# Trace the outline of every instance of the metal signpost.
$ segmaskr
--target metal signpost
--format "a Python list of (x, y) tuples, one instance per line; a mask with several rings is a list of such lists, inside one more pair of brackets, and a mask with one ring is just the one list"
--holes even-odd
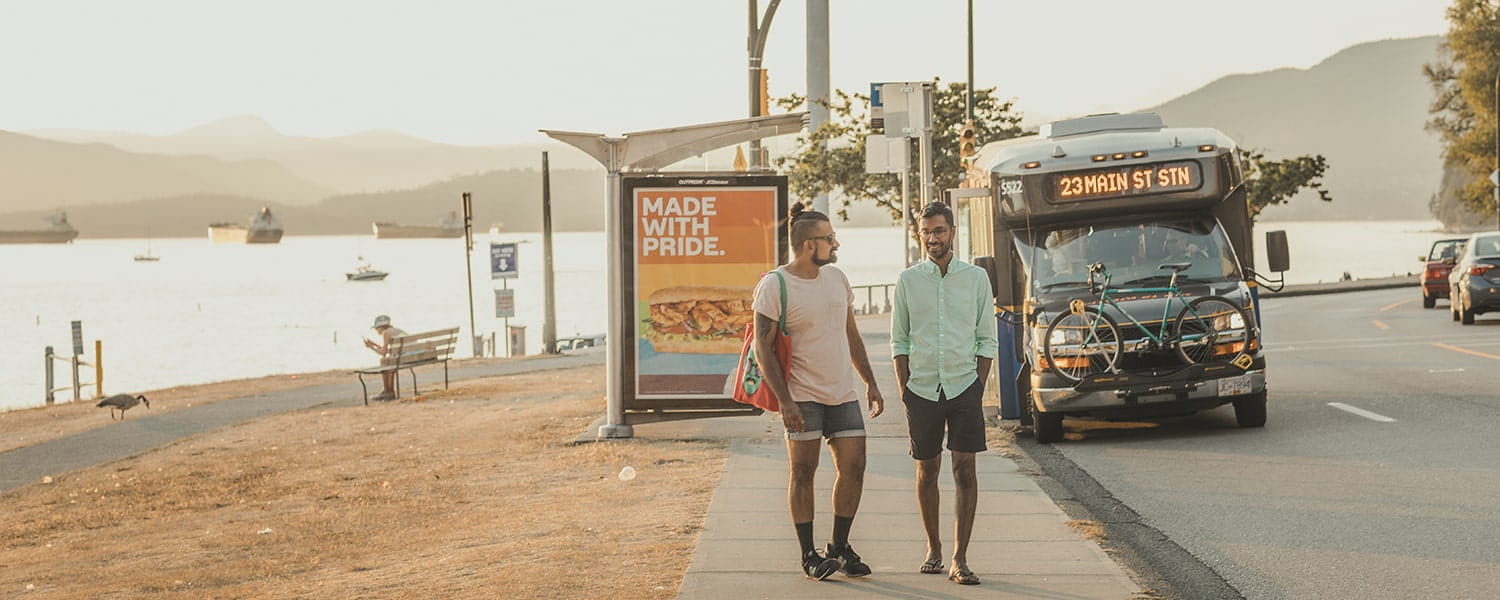
[[(909, 152), (908, 137), (890, 138), (880, 134), (873, 134), (866, 137), (866, 173), (898, 173), (900, 177), (901, 191), (901, 211), (904, 216), (903, 225), (906, 229), (910, 230), (909, 189)], [(913, 240), (909, 232), (903, 236), (903, 262), (906, 267), (911, 266), (911, 252)]]
[(883, 104), (884, 129), (886, 137), (918, 138), (919, 144), (920, 186), (920, 195), (922, 206), (932, 201), (932, 158), (931, 154), (932, 82), (882, 83), (881, 96)]
[(491, 242), (490, 247), (491, 279), (502, 281), (502, 289), (495, 289), (496, 317), (502, 318), (507, 335), (506, 356), (512, 356), (514, 346), (511, 342), (509, 319), (515, 314), (514, 291), (508, 288), (508, 280), (518, 278), (518, 244), (513, 242), (507, 243), (497, 243)]

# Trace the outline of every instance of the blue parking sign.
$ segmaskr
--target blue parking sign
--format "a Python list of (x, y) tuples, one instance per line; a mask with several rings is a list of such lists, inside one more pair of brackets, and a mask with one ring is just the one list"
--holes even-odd
[(518, 278), (517, 243), (490, 243), (490, 258), (492, 279), (513, 279)]

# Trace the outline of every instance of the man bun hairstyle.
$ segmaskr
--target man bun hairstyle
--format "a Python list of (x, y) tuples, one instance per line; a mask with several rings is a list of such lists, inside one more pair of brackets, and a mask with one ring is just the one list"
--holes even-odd
[(811, 209), (800, 201), (793, 204), (788, 213), (790, 220), (790, 238), (793, 248), (799, 248), (803, 243), (811, 238), (819, 222), (829, 222), (830, 220), (826, 214)]
[(922, 218), (928, 218), (935, 217), (940, 215), (944, 217), (950, 227), (955, 227), (955, 221), (951, 208), (945, 203), (939, 201), (935, 201), (929, 203), (923, 207), (920, 216)]

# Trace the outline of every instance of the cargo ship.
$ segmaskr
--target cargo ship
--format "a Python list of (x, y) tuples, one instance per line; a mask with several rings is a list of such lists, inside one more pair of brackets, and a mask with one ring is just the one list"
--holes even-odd
[(253, 217), (249, 226), (230, 223), (215, 223), (209, 225), (209, 238), (214, 243), (247, 243), (254, 244), (261, 243), (270, 244), (279, 243), (283, 234), (283, 230), (279, 221), (271, 212), (268, 207), (263, 207), (260, 212)]
[(9, 244), (55, 243), (69, 243), (78, 236), (78, 231), (69, 224), (65, 212), (60, 212), (46, 218), (50, 225), (47, 229), (33, 230), (0, 230), (0, 243)]
[(455, 238), (462, 237), (464, 232), (463, 224), (457, 219), (456, 212), (450, 212), (447, 217), (442, 219), (437, 226), (407, 225), (385, 222), (377, 222), (371, 224), (375, 239), (449, 238)]

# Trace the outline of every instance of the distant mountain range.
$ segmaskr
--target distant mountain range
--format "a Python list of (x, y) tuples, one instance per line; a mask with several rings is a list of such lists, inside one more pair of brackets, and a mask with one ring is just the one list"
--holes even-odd
[(1147, 111), (1159, 113), (1169, 125), (1215, 127), (1247, 147), (1258, 149), (1272, 159), (1319, 153), (1328, 159), (1329, 169), (1324, 180), (1334, 202), (1324, 203), (1312, 193), (1303, 193), (1285, 205), (1270, 207), (1260, 215), (1262, 220), (1301, 220), (1416, 219), (1431, 218), (1428, 201), (1437, 192), (1443, 172), (1439, 138), (1423, 130), (1433, 93), (1421, 71), (1423, 64), (1435, 60), (1440, 36), (1368, 42), (1347, 48), (1308, 69), (1281, 69), (1254, 74), (1230, 75)]
[[(367, 233), (372, 220), (431, 225), (459, 205), (459, 193), (474, 193), (478, 229), (503, 221), (507, 230), (534, 231), (540, 228), (540, 152), (549, 150), (553, 173), (554, 223), (559, 231), (603, 229), (604, 172), (592, 159), (571, 147), (547, 143), (478, 147), (441, 144), (391, 131), (369, 131), (331, 139), (283, 135), (258, 117), (239, 116), (163, 136), (78, 130), (0, 131), (0, 229), (38, 229), (43, 215), (64, 208), (83, 237), (139, 237), (148, 225), (157, 237), (202, 236), (209, 222), (246, 220), (261, 206), (270, 206), (280, 217), (289, 235)], [(1440, 36), (1360, 43), (1310, 68), (1225, 76), (1195, 91), (1145, 111), (1159, 112), (1170, 126), (1211, 126), (1272, 159), (1322, 153), (1331, 166), (1324, 180), (1335, 201), (1323, 204), (1312, 194), (1302, 194), (1287, 205), (1265, 210), (1262, 220), (1431, 218), (1428, 201), (1437, 192), (1442, 174), (1439, 140), (1423, 130), (1431, 94), (1420, 67), (1435, 58)], [(857, 204), (852, 225), (889, 224), (882, 209)], [(732, 150), (713, 152), (702, 160), (709, 168), (726, 169)]]
[[(566, 149), (566, 145), (545, 143), (484, 147), (458, 146), (433, 142), (389, 130), (374, 130), (329, 139), (284, 135), (256, 116), (238, 116), (191, 128), (172, 135), (156, 136), (129, 133), (55, 129), (33, 131), (28, 134), (55, 140), (82, 143), (101, 143), (134, 153), (173, 156), (204, 155), (228, 161), (259, 159), (274, 161), (294, 175), (334, 193), (361, 193), (413, 188), (457, 176), (511, 168), (540, 168), (540, 151)], [(552, 168), (597, 168), (597, 164), (583, 154), (570, 150), (552, 153)], [(287, 203), (303, 203), (298, 199), (276, 199)]]

